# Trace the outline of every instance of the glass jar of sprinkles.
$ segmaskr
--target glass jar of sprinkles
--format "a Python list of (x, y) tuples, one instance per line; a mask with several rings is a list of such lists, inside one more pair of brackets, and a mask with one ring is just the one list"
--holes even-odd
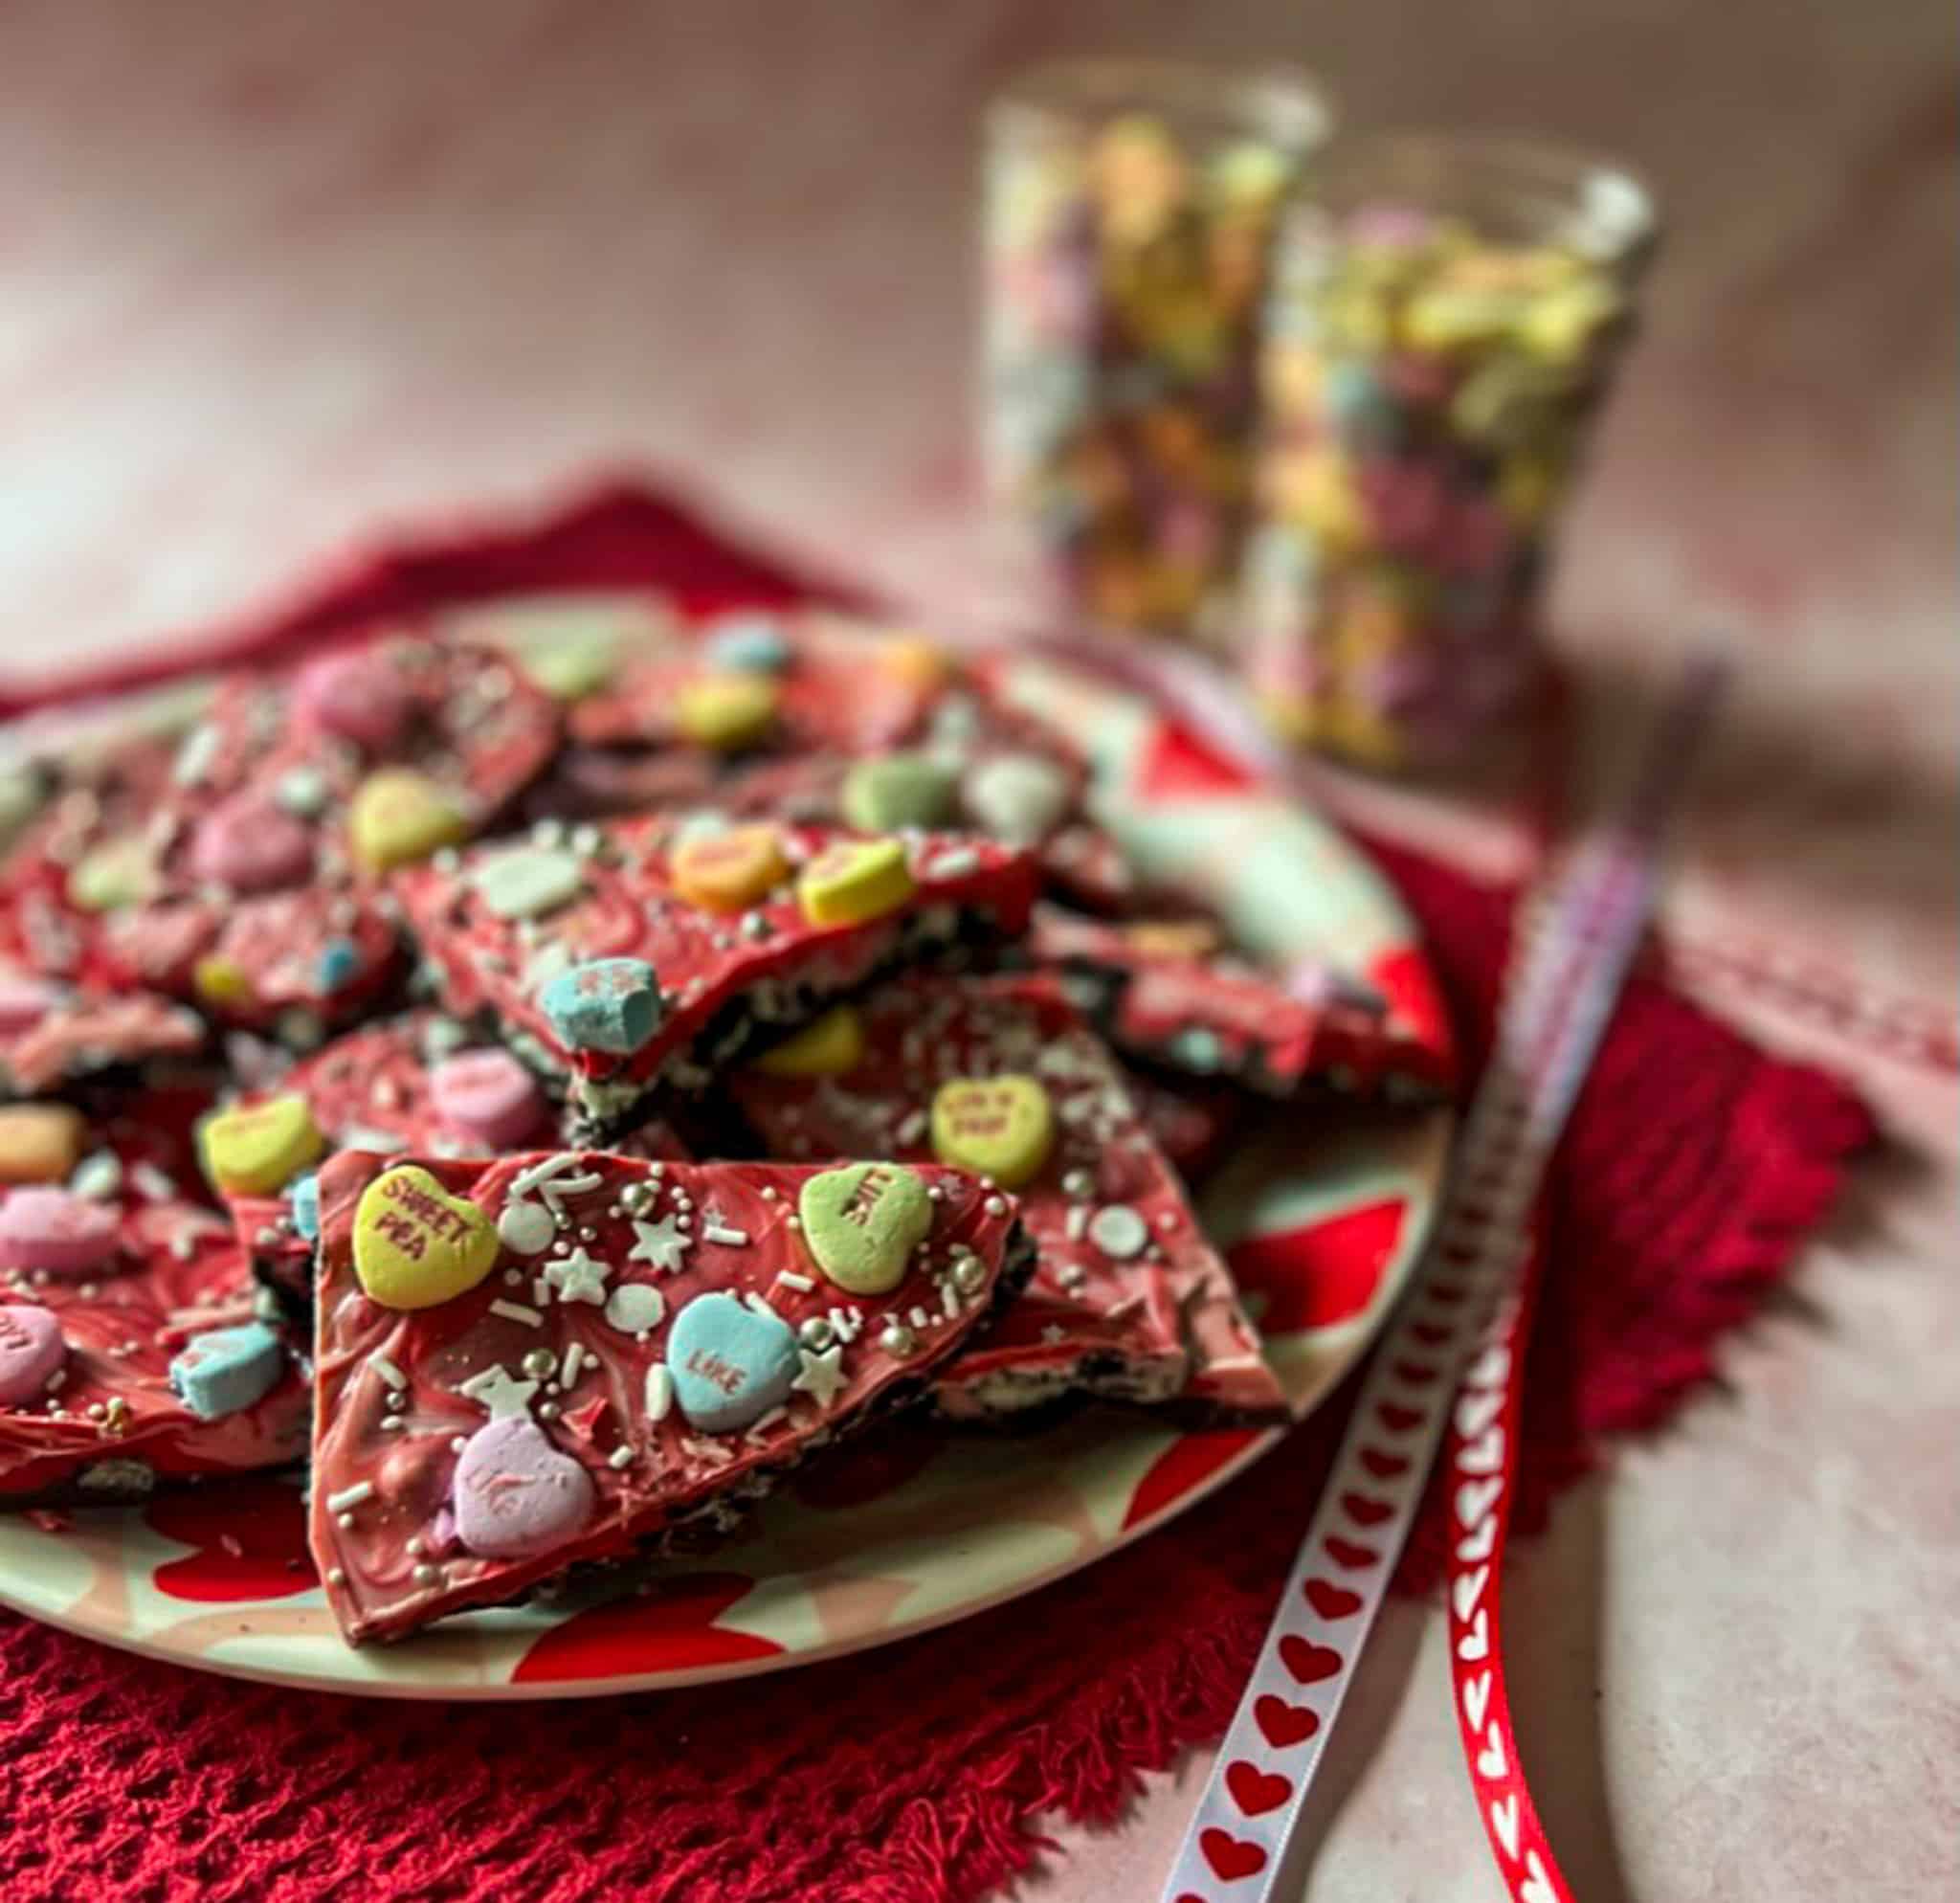
[(1260, 706), (1279, 734), (1374, 767), (1392, 769), (1449, 759), (1520, 705), (1542, 673), (1539, 617), (1552, 536), (1588, 433), (1631, 329), (1635, 292), (1656, 234), (1653, 201), (1642, 185), (1616, 168), (1533, 143), (1445, 134), (1406, 134), (1343, 141), (1317, 166), (1312, 199), (1291, 208), (1278, 246), (1261, 363), (1263, 416), (1256, 524), (1246, 542), (1238, 629), (1246, 673)]
[(1307, 77), (1279, 68), (1229, 73), (1179, 64), (1108, 60), (1062, 63), (1031, 72), (990, 107), (986, 135), (984, 438), (990, 493), (1033, 543), (1064, 605), (1109, 626), (1225, 637), (1252, 487), (1259, 336), (1273, 239), (1281, 211), (1325, 135), (1329, 116), (1322, 93)]

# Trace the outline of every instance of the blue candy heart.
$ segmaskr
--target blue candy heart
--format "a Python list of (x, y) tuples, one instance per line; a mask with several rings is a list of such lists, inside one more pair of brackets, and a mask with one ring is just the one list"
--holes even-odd
[(758, 613), (723, 617), (706, 642), (705, 653), (712, 667), (727, 671), (774, 673), (785, 667), (791, 657), (789, 643), (773, 619)]
[(749, 1309), (732, 1295), (718, 1292), (698, 1296), (678, 1313), (668, 1338), (667, 1362), (678, 1402), (690, 1422), (711, 1432), (730, 1432), (744, 1428), (789, 1399), (799, 1365), (795, 1335), (779, 1317)]
[(286, 1192), (290, 1215), (296, 1233), (304, 1241), (317, 1242), (320, 1231), (320, 1192), (317, 1175), (308, 1173), (293, 1180)]
[(576, 964), (550, 980), (540, 995), (540, 1004), (560, 1042), (568, 1049), (631, 1055), (650, 1039), (661, 1021), (663, 1005), (655, 969), (642, 959), (612, 956)]
[(276, 1386), (284, 1369), (284, 1352), (278, 1336), (263, 1323), (254, 1322), (206, 1332), (193, 1338), (171, 1361), (168, 1372), (169, 1382), (189, 1410), (200, 1420), (212, 1421), (253, 1406)]

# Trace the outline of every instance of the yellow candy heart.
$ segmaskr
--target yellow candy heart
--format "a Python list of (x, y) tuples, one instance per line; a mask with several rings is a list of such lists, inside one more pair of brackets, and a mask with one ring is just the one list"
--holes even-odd
[(406, 1165), (390, 1169), (368, 1184), (356, 1205), (352, 1241), (354, 1267), (367, 1295), (380, 1306), (397, 1310), (428, 1309), (470, 1290), (491, 1272), (501, 1250), (494, 1223), (486, 1213), (469, 1200), (450, 1196), (427, 1170)]
[(348, 813), (349, 837), (355, 859), (367, 871), (381, 872), (424, 859), (440, 848), (459, 843), (470, 836), (470, 821), (450, 795), (427, 776), (407, 769), (386, 769), (370, 774), (354, 793)]
[(880, 649), (880, 660), (888, 673), (908, 685), (926, 690), (937, 687), (945, 682), (952, 671), (953, 663), (945, 650), (924, 636), (905, 635), (893, 638)]
[(70, 903), (88, 911), (104, 911), (143, 902), (152, 896), (156, 888), (155, 857), (148, 843), (139, 836), (127, 836), (104, 841), (88, 852), (70, 869), (65, 885)]
[(887, 839), (839, 842), (809, 862), (798, 882), (798, 899), (806, 917), (814, 925), (854, 924), (884, 914), (905, 905), (915, 888), (902, 842)]
[(255, 995), (250, 974), (230, 958), (213, 954), (198, 960), (193, 971), (193, 987), (202, 1001), (218, 1006), (237, 1006), (249, 1003)]
[(270, 1195), (319, 1158), (327, 1144), (303, 1095), (288, 1094), (260, 1104), (237, 1107), (212, 1115), (202, 1127), (202, 1148), (207, 1174), (217, 1190), (233, 1194)]
[(1222, 939), (1218, 928), (1210, 920), (1185, 920), (1139, 921), (1126, 928), (1124, 936), (1142, 954), (1183, 959), (1203, 959), (1221, 949)]
[(31, 1103), (0, 1107), (0, 1184), (65, 1183), (78, 1162), (88, 1129), (79, 1110), (68, 1105)]
[(750, 672), (702, 675), (683, 685), (676, 696), (675, 714), (680, 732), (688, 738), (714, 749), (731, 750), (751, 745), (767, 731), (775, 717), (779, 694), (775, 683), (766, 675)]
[(1056, 1131), (1052, 1104), (1045, 1087), (1033, 1076), (1008, 1074), (985, 1079), (955, 1079), (942, 1086), (933, 1098), (930, 1119), (933, 1152), (944, 1163), (977, 1173), (1011, 1190), (1024, 1185), (1041, 1170), (1054, 1146)]
[(756, 1061), (754, 1067), (765, 1074), (780, 1077), (816, 1077), (841, 1075), (855, 1069), (864, 1057), (866, 1044), (862, 1017), (853, 1005), (837, 1004), (796, 1034), (771, 1047)]
[(759, 823), (686, 840), (673, 853), (670, 869), (677, 892), (691, 904), (720, 911), (739, 911), (763, 899), (789, 875), (791, 869), (776, 828)]

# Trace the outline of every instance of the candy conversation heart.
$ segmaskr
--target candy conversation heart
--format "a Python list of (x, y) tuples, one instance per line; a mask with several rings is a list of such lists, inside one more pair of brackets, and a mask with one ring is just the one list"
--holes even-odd
[(101, 1269), (114, 1259), (119, 1249), (120, 1219), (116, 1209), (53, 1186), (39, 1185), (14, 1189), (0, 1203), (0, 1265), (57, 1276), (78, 1276)]
[(470, 1436), (458, 1458), (453, 1486), (457, 1534), (470, 1554), (496, 1558), (519, 1558), (552, 1549), (574, 1534), (590, 1518), (597, 1496), (590, 1478), (577, 1461), (558, 1450), (536, 1422), (523, 1414), (495, 1419)]
[[(516, 1599), (565, 1568), (625, 1556), (735, 1524), (748, 1501), (803, 1457), (916, 1397), (931, 1375), (994, 1311), (1026, 1271), (1027, 1254), (1009, 1207), (971, 1177), (931, 1165), (904, 1173), (932, 1235), (903, 1285), (883, 1295), (844, 1292), (815, 1269), (801, 1212), (811, 1167), (646, 1160), (582, 1148), (467, 1161), (414, 1153), (401, 1161), (347, 1151), (323, 1166), (316, 1293), (318, 1371), (309, 1536), (333, 1614), (351, 1641), (395, 1637), (447, 1612)], [(367, 1218), (377, 1190), (407, 1177), (419, 1197), (478, 1210), (500, 1225), (520, 1210), (568, 1224), (544, 1255), (502, 1258), (505, 1272), (428, 1308), (406, 1311), (376, 1301), (366, 1279)]]
[(14, 1407), (36, 1399), (66, 1360), (67, 1351), (56, 1315), (42, 1306), (31, 1304), (0, 1304), (0, 1407)]
[(914, 1172), (899, 1165), (857, 1164), (813, 1176), (802, 1186), (798, 1207), (805, 1239), (817, 1265), (832, 1283), (856, 1294), (882, 1294), (896, 1287), (905, 1276), (911, 1254), (932, 1230), (932, 1206), (924, 1184)]
[(86, 1134), (86, 1125), (79, 1111), (70, 1105), (33, 1103), (0, 1106), (0, 1183), (47, 1183), (66, 1180), (79, 1159)]
[(662, 995), (655, 969), (643, 959), (612, 956), (577, 965), (550, 979), (541, 994), (540, 1003), (559, 1041), (571, 1049), (628, 1056), (640, 1048), (658, 1027), (662, 1013)]
[(951, 769), (926, 753), (894, 753), (857, 761), (846, 775), (841, 792), (841, 811), (846, 822), (866, 832), (885, 832), (907, 826), (929, 827), (945, 823), (952, 815), (957, 794), (957, 777)]
[(169, 1379), (190, 1412), (203, 1421), (213, 1421), (254, 1406), (277, 1386), (286, 1363), (280, 1337), (264, 1323), (256, 1321), (209, 1332), (193, 1338), (169, 1365)]
[(352, 1262), (368, 1298), (390, 1309), (417, 1310), (434, 1306), (475, 1287), (493, 1268), (501, 1248), (495, 1224), (484, 1212), (467, 1199), (451, 1197), (427, 1171), (406, 1165), (387, 1171), (365, 1189), (354, 1219)]
[(436, 1116), (449, 1127), (494, 1149), (509, 1147), (533, 1133), (545, 1119), (546, 1106), (534, 1078), (512, 1055), (498, 1048), (462, 1052), (432, 1067), (428, 1080), (431, 1102)]
[(1010, 1189), (1019, 1188), (1039, 1173), (1055, 1144), (1055, 1121), (1049, 1095), (1038, 1079), (1023, 1075), (950, 1080), (935, 1093), (930, 1113), (933, 1149), (942, 1161), (976, 1172)]
[(741, 826), (683, 840), (674, 851), (672, 865), (676, 888), (688, 902), (719, 911), (739, 911), (766, 896), (789, 875), (790, 867), (777, 831), (772, 825)]
[(902, 843), (894, 839), (842, 842), (830, 848), (809, 863), (798, 880), (798, 896), (807, 919), (817, 925), (852, 924), (879, 916), (903, 906), (912, 896), (914, 884)]
[(349, 810), (349, 838), (357, 862), (372, 873), (419, 861), (444, 846), (453, 845), (469, 837), (470, 821), (450, 794), (424, 775), (403, 768), (377, 772), (358, 788)]
[(770, 1311), (751, 1310), (730, 1294), (711, 1293), (698, 1296), (676, 1315), (669, 1335), (668, 1365), (679, 1408), (690, 1422), (711, 1431), (726, 1432), (744, 1428), (788, 1399), (798, 1372), (797, 1339), (785, 1323)]
[(215, 1187), (224, 1192), (268, 1195), (319, 1158), (326, 1144), (304, 1097), (289, 1093), (259, 1104), (236, 1107), (209, 1118), (202, 1131), (202, 1146), (207, 1171)]

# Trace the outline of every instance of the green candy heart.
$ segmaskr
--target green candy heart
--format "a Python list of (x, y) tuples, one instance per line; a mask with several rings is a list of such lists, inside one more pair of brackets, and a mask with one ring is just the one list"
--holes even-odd
[(893, 1163), (860, 1163), (822, 1173), (806, 1180), (799, 1195), (798, 1211), (805, 1241), (819, 1268), (834, 1285), (856, 1295), (880, 1295), (891, 1291), (903, 1280), (911, 1254), (929, 1235), (934, 1214), (925, 1184), (913, 1171)]
[(841, 794), (841, 812), (847, 823), (860, 832), (889, 832), (907, 826), (931, 827), (944, 823), (953, 813), (957, 792), (957, 776), (946, 766), (924, 753), (897, 752), (856, 761), (845, 778)]

